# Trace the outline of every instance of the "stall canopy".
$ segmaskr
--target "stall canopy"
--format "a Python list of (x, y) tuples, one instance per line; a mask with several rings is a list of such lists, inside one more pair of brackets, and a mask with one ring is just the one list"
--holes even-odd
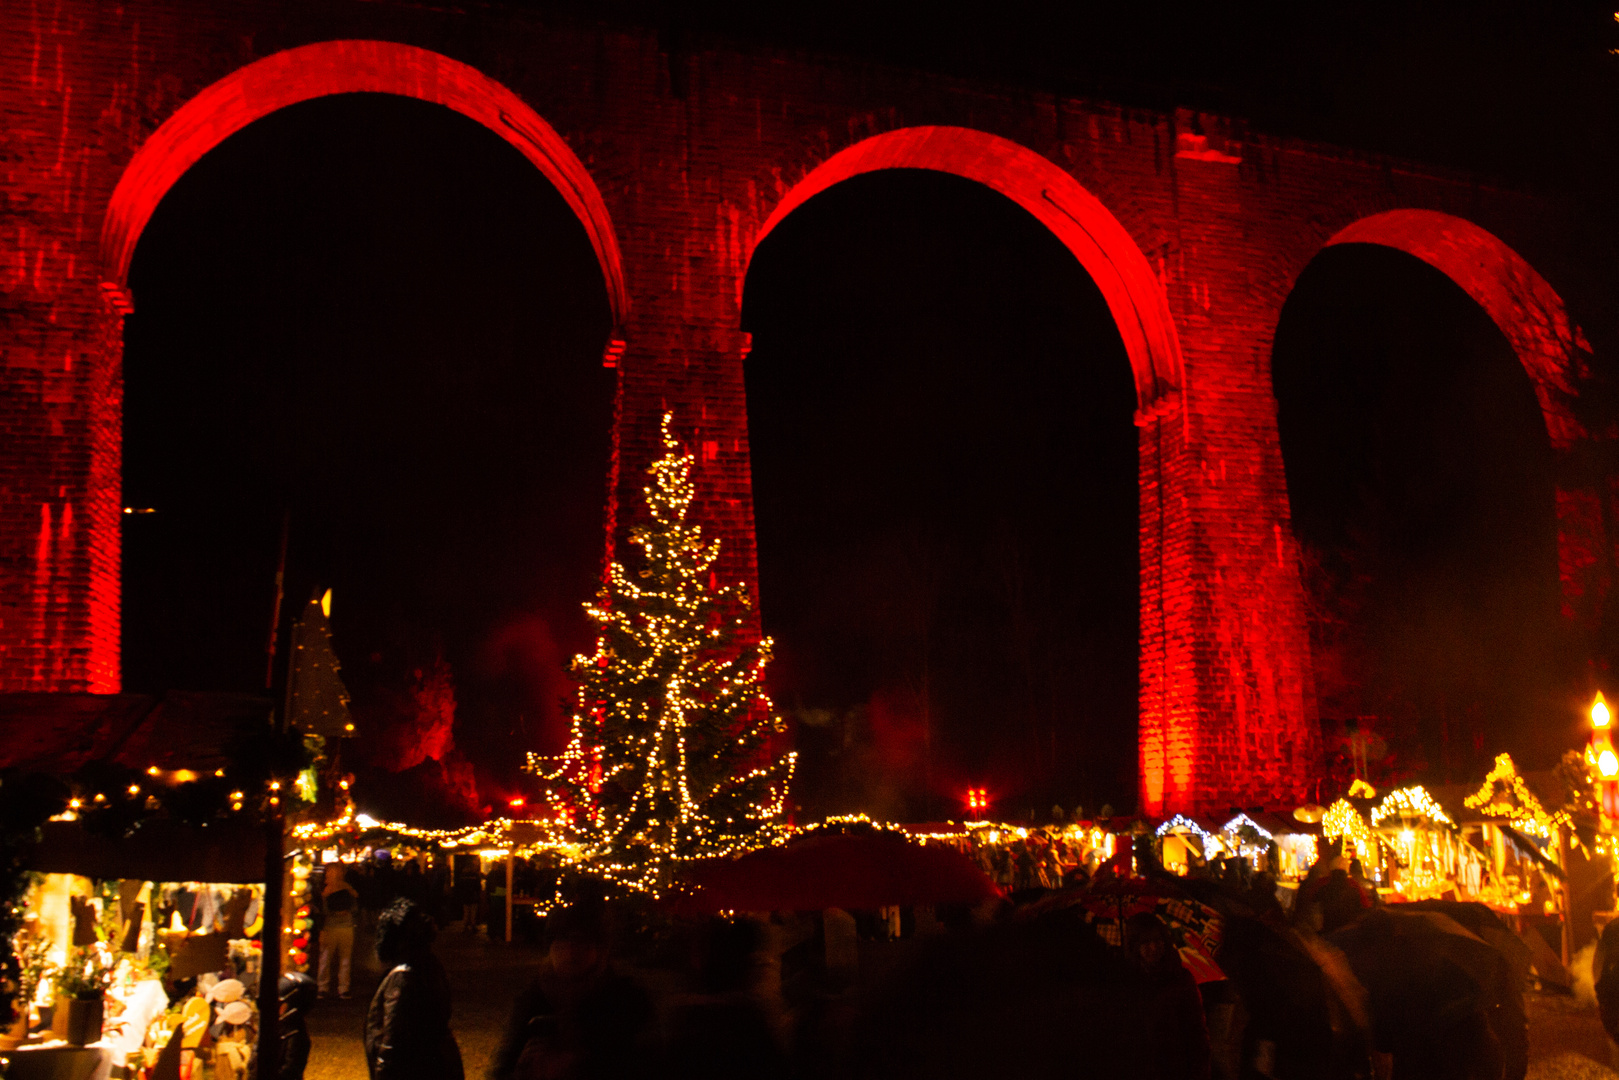
[(268, 698), (246, 693), (172, 692), (163, 695), (22, 693), (0, 694), (0, 768), (67, 776), (92, 763), (103, 762), (140, 770), (155, 766), (164, 770), (189, 769), (201, 772), (227, 766), (229, 745), (245, 732), (268, 723), (272, 705)]
[(243, 823), (223, 821), (197, 826), (166, 820), (145, 821), (126, 839), (93, 834), (76, 821), (52, 821), (42, 827), (42, 840), (24, 856), (25, 868), (39, 872), (75, 874), (98, 879), (125, 879), (179, 882), (252, 883), (264, 880), (266, 850), (264, 829)]
[[(93, 764), (108, 764), (141, 771), (155, 768), (171, 775), (188, 769), (200, 775), (228, 766), (231, 745), (268, 721), (272, 703), (266, 698), (248, 694), (173, 692), (161, 696), (133, 694), (0, 694), (0, 769), (68, 777)], [(219, 821), (197, 826), (155, 817), (140, 823), (128, 837), (115, 838), (92, 833), (79, 821), (51, 821), (43, 827), (41, 841), (25, 857), (26, 868), (42, 872), (71, 873), (95, 878), (240, 883), (263, 881), (266, 855), (264, 831), (245, 821)]]

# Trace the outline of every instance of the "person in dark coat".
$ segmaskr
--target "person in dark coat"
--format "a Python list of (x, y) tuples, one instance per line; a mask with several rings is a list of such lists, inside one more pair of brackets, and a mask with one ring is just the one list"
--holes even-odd
[(747, 921), (733, 922), (715, 918), (704, 929), (694, 956), (697, 993), (684, 1000), (676, 1011), (666, 1075), (683, 1080), (764, 1080), (781, 1074), (784, 1064), (767, 1012), (750, 991), (761, 936), (756, 925)]
[(291, 972), (281, 976), (278, 983), (280, 1050), (278, 1080), (302, 1080), (312, 1046), (306, 1023), (307, 1013), (316, 1000), (316, 982), (308, 975), (301, 972)]
[(487, 1080), (596, 1080), (647, 1075), (646, 1038), (654, 1015), (650, 998), (636, 983), (615, 971), (608, 958), (598, 913), (582, 905), (557, 911), (548, 917), (549, 952), (532, 982), (516, 999), (505, 1032), (486, 1074)]
[(377, 955), (387, 971), (369, 1006), (363, 1035), (370, 1080), (462, 1080), (464, 1073), (459, 1049), (450, 1028), (451, 994), (447, 973), (430, 949), (437, 929), (429, 913), (409, 899), (398, 899), (378, 919)]
[(478, 914), (482, 893), (482, 879), (475, 860), (457, 873), (454, 888), (455, 897), (462, 910), (462, 933), (470, 935), (476, 933), (478, 925)]
[(1619, 920), (1612, 920), (1604, 926), (1593, 954), (1592, 974), (1601, 1023), (1610, 1041), (1610, 1061), (1619, 1065)]
[(1151, 1053), (1157, 1067), (1155, 1075), (1163, 1080), (1209, 1080), (1211, 1073), (1211, 1052), (1202, 1001), (1195, 979), (1183, 963), (1163, 921), (1153, 912), (1140, 912), (1126, 920), (1125, 933), (1127, 950), (1140, 975), (1140, 997), (1145, 1020), (1151, 1033)]

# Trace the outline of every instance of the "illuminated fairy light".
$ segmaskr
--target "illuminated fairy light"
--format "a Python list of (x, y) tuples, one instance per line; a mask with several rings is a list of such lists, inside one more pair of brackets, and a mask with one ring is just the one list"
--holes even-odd
[(1329, 807), (1321, 822), (1322, 833), (1329, 840), (1347, 838), (1354, 846), (1358, 856), (1364, 858), (1375, 843), (1375, 838), (1365, 820), (1357, 809), (1345, 798), (1340, 798)]
[(1250, 828), (1266, 841), (1274, 840), (1273, 834), (1268, 830), (1262, 827), (1245, 813), (1239, 812), (1222, 826), (1220, 832), (1235, 835), (1244, 827)]
[(1571, 826), (1572, 818), (1564, 809), (1549, 814), (1518, 773), (1509, 754), (1501, 753), (1495, 760), (1495, 764), (1477, 792), (1465, 798), (1464, 803), (1468, 808), (1477, 810), (1486, 817), (1507, 819), (1512, 828), (1542, 840), (1551, 839), (1561, 827)]
[(526, 768), (545, 782), (546, 819), (576, 845), (589, 869), (627, 888), (658, 894), (672, 886), (681, 862), (740, 853), (779, 842), (784, 835), (786, 803), (797, 755), (767, 760), (768, 742), (782, 728), (763, 686), (772, 643), (767, 637), (752, 648), (730, 649), (729, 637), (744, 625), (741, 611), (751, 605), (745, 589), (719, 585), (715, 570), (721, 547), (686, 518), (697, 493), (691, 474), (694, 460), (672, 435), (672, 413), (662, 421), (663, 455), (648, 468), (653, 481), (644, 490), (652, 524), (631, 531), (631, 543), (642, 550), (644, 569), (633, 575), (615, 561), (596, 600), (583, 606), (599, 631), (595, 652), (573, 660), (580, 684), (567, 747), (557, 756), (528, 755)]
[(1391, 791), (1371, 813), (1371, 823), (1374, 828), (1381, 826), (1384, 820), (1396, 816), (1403, 820), (1417, 819), (1453, 828), (1454, 824), (1443, 809), (1420, 784), (1409, 787)]
[(1180, 814), (1177, 814), (1157, 827), (1155, 835), (1160, 839), (1172, 833), (1196, 835), (1200, 840), (1205, 860), (1211, 860), (1219, 855), (1224, 845), (1220, 836), (1205, 829), (1193, 819)]

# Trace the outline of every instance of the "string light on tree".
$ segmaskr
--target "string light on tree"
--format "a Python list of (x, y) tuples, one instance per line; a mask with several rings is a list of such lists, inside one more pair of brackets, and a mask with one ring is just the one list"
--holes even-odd
[(600, 876), (632, 889), (660, 893), (672, 884), (682, 861), (743, 852), (781, 839), (795, 754), (771, 758), (768, 744), (781, 726), (762, 685), (772, 642), (744, 645), (736, 640), (751, 601), (743, 587), (718, 585), (715, 568), (721, 545), (686, 520), (695, 496), (692, 457), (671, 434), (672, 413), (662, 421), (663, 455), (648, 468), (653, 481), (645, 490), (651, 522), (630, 532), (643, 566), (633, 574), (614, 562), (597, 600), (584, 608), (600, 630), (594, 654), (573, 661), (580, 688), (565, 752), (551, 759), (530, 754), (527, 768), (543, 778), (552, 818), (585, 853), (585, 866)]

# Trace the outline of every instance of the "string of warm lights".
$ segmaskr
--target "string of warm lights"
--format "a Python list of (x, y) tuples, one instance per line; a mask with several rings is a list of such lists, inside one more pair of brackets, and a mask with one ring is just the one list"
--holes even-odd
[(1543, 840), (1553, 838), (1558, 828), (1572, 825), (1572, 819), (1564, 809), (1549, 813), (1518, 773), (1509, 754), (1503, 753), (1496, 757), (1494, 766), (1477, 791), (1464, 799), (1464, 806), (1478, 811), (1486, 817), (1507, 819), (1512, 828)]
[(428, 829), (395, 822), (384, 822), (358, 812), (351, 806), (338, 818), (323, 822), (304, 822), (290, 829), (291, 844), (301, 849), (320, 850), (381, 840), (410, 843), (452, 851), (459, 849), (484, 851), (493, 849), (527, 856), (544, 851), (555, 851), (567, 857), (575, 855), (575, 849), (555, 823), (549, 821), (500, 818), (454, 829)]
[[(900, 824), (875, 820), (864, 813), (830, 815), (821, 821), (784, 831), (782, 841), (788, 838), (788, 834), (808, 835), (823, 831), (833, 832), (864, 831), (868, 830), (881, 833), (891, 833), (906, 837), (925, 841), (927, 837), (922, 834), (912, 832)], [(940, 834), (933, 838), (943, 839), (944, 835)], [(958, 835), (966, 836), (964, 832)]]
[(739, 853), (780, 840), (796, 754), (768, 759), (768, 742), (782, 728), (762, 684), (772, 645), (767, 637), (752, 647), (733, 644), (750, 601), (742, 587), (718, 584), (715, 570), (721, 542), (702, 538), (701, 527), (686, 520), (697, 490), (691, 476), (694, 459), (671, 434), (672, 413), (662, 420), (663, 455), (648, 468), (653, 482), (644, 489), (652, 524), (631, 530), (631, 542), (642, 551), (643, 568), (633, 575), (614, 562), (596, 602), (583, 605), (600, 632), (593, 655), (576, 655), (573, 666), (580, 683), (568, 744), (560, 756), (529, 755), (526, 768), (544, 781), (552, 826), (580, 851), (582, 862), (599, 875), (633, 889), (657, 894), (671, 886), (680, 862)]
[(1454, 828), (1454, 823), (1435, 799), (1420, 784), (1388, 792), (1380, 804), (1371, 811), (1371, 825), (1375, 828), (1391, 817), (1398, 817), (1403, 821), (1415, 819)]
[(1353, 844), (1359, 857), (1365, 858), (1375, 842), (1375, 838), (1365, 820), (1357, 809), (1345, 798), (1340, 798), (1328, 808), (1321, 822), (1322, 832), (1327, 839), (1334, 840), (1345, 837)]

